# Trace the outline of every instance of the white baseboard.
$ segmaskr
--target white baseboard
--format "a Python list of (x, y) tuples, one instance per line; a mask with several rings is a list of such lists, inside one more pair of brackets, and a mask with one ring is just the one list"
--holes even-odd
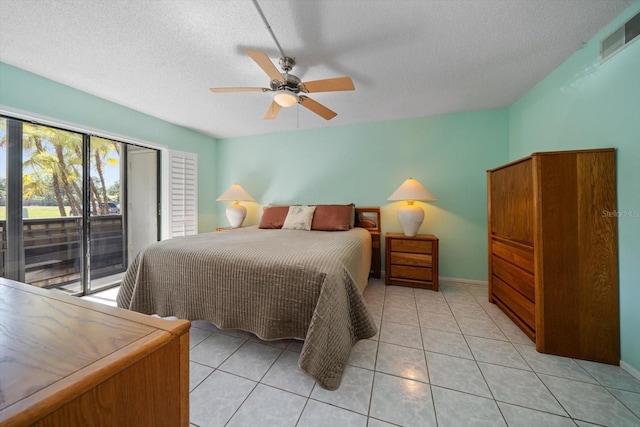
[(637, 370), (625, 362), (621, 360), (620, 363), (620, 367), (625, 371), (640, 381), (640, 371)]
[(460, 283), (474, 285), (488, 285), (487, 281), (476, 280), (470, 279), (464, 279), (448, 277), (439, 277), (440, 284), (441, 283)]
[[(464, 279), (448, 277), (439, 277), (439, 283), (460, 283), (474, 285), (483, 285), (487, 286), (489, 282), (478, 280), (468, 279)], [(386, 271), (382, 269), (381, 274), (381, 280), (384, 280), (386, 276)]]

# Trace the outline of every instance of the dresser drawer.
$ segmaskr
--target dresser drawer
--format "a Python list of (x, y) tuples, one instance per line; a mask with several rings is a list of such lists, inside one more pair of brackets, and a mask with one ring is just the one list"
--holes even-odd
[(432, 281), (432, 269), (423, 267), (415, 267), (396, 265), (391, 265), (391, 278), (403, 279), (407, 279), (427, 281)]
[(428, 254), (407, 253), (397, 252), (391, 252), (391, 264), (398, 265), (428, 267), (432, 267), (432, 255)]
[(433, 250), (431, 241), (417, 240), (391, 239), (390, 244), (390, 250), (393, 252), (403, 252), (414, 253), (431, 254)]
[(492, 274), (511, 286), (522, 294), (528, 299), (533, 302), (535, 302), (534, 276), (532, 274), (501, 258), (493, 255), (492, 260)]
[(496, 276), (493, 276), (492, 285), (492, 289), (493, 295), (502, 301), (514, 313), (534, 331), (535, 331), (535, 305), (521, 294), (506, 283)]
[(493, 240), (492, 243), (492, 252), (493, 254), (510, 262), (527, 271), (532, 274), (534, 273), (534, 258), (533, 247), (527, 247), (523, 245), (516, 246), (501, 241)]

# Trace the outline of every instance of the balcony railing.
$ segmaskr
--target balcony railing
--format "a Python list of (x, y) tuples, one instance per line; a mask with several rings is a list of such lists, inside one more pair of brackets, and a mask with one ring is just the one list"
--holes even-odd
[[(81, 246), (82, 224), (80, 217), (63, 217), (61, 218), (36, 218), (23, 220), (23, 239), (25, 266), (25, 282), (40, 287), (57, 287), (80, 281), (82, 252)], [(125, 271), (127, 266), (126, 253), (124, 246), (122, 215), (91, 216), (91, 278), (95, 279), (112, 275)], [(0, 231), (2, 238), (0, 252), (0, 275), (4, 276), (6, 241), (6, 220), (0, 220)]]

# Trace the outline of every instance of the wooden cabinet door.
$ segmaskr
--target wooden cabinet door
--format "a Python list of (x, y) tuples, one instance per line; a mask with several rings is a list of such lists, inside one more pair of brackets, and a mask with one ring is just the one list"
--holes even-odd
[(509, 165), (503, 168), (495, 170), (490, 173), (489, 186), (489, 198), (490, 226), (492, 234), (506, 237), (524, 243), (533, 244), (534, 234), (534, 191), (531, 158), (526, 159)]

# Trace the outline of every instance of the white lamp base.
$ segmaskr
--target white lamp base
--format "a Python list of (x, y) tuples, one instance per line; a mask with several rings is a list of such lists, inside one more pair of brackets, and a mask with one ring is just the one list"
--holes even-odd
[(424, 210), (419, 206), (409, 202), (410, 203), (399, 208), (397, 212), (398, 219), (402, 228), (404, 235), (411, 237), (416, 236), (417, 233), (424, 219)]
[(240, 228), (247, 214), (247, 210), (245, 206), (241, 205), (237, 201), (233, 204), (229, 205), (226, 209), (226, 215), (229, 223), (233, 229)]

